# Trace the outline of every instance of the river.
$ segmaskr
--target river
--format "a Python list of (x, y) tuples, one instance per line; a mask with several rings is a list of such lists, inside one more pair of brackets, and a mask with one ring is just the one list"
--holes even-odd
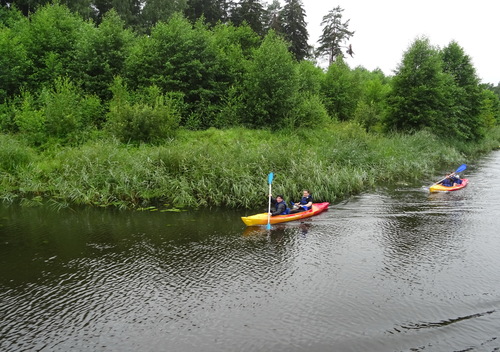
[(274, 225), (270, 232), (262, 228), (246, 228), (239, 217), (250, 212), (225, 210), (173, 212), (127, 211), (86, 208), (56, 210), (49, 207), (20, 207), (16, 205), (0, 205), (0, 350), (5, 352), (34, 351), (274, 351), (500, 351), (500, 182), (491, 182), (500, 176), (500, 152), (494, 152), (467, 167), (462, 176), (471, 180), (467, 188), (456, 192), (430, 194), (424, 184), (401, 183), (356, 196), (330, 206), (329, 210), (306, 221)]

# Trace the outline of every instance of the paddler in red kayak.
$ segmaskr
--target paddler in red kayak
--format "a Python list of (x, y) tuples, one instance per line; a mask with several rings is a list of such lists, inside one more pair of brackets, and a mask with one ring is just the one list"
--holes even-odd
[(296, 203), (293, 203), (293, 209), (289, 212), (291, 213), (295, 213), (305, 211), (311, 209), (313, 202), (313, 198), (309, 190), (305, 189), (304, 191), (303, 189), (303, 195), (300, 201)]
[(462, 184), (462, 180), (458, 177), (456, 176), (454, 172), (449, 173), (444, 180), (440, 182), (440, 184), (446, 187), (451, 187), (456, 186)]

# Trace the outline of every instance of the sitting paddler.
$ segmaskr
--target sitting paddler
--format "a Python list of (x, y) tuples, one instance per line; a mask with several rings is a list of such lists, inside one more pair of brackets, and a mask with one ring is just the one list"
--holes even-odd
[(305, 211), (311, 209), (313, 201), (313, 198), (309, 190), (305, 189), (304, 191), (303, 189), (303, 195), (300, 201), (296, 203), (292, 203), (293, 209), (289, 212), (291, 213), (295, 213)]
[(462, 180), (460, 179), (459, 175), (458, 175), (454, 173), (450, 175), (451, 177), (451, 181), (453, 182), (454, 186), (462, 184)]
[(275, 210), (269, 214), (271, 214), (271, 216), (282, 215), (286, 215), (290, 213), (290, 209), (287, 206), (285, 201), (284, 200), (282, 195), (277, 195), (274, 199), (270, 193), (271, 201), (271, 203), (275, 206)]
[(454, 172), (450, 172), (452, 173), (447, 174), (446, 178), (440, 182), (440, 184), (446, 187), (451, 187), (456, 186), (462, 184), (462, 180), (458, 177), (456, 176)]

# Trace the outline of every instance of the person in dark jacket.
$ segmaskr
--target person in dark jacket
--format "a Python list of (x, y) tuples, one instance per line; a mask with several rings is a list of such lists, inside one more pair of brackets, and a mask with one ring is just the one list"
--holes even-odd
[(290, 211), (290, 213), (295, 213), (305, 211), (311, 209), (313, 201), (313, 198), (309, 190), (303, 190), (303, 195), (300, 201), (296, 203), (293, 203), (293, 210)]
[(277, 195), (276, 198), (272, 198), (272, 194), (271, 196), (271, 203), (275, 206), (275, 210), (271, 212), (271, 216), (280, 215), (285, 215), (290, 213), (290, 209), (287, 206), (285, 201), (284, 200), (282, 195)]
[(448, 174), (444, 180), (440, 182), (440, 184), (446, 187), (451, 187), (456, 186), (462, 184), (462, 180), (459, 177), (455, 176), (454, 172), (453, 172), (449, 174)]
[(439, 183), (443, 186), (448, 187), (452, 187), (453, 185), (453, 183), (450, 177), (450, 175), (447, 175), (445, 179), (444, 179)]

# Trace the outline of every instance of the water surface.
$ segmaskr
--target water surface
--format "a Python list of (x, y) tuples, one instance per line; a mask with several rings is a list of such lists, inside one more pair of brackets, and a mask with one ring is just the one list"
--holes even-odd
[(217, 210), (176, 213), (130, 212), (86, 208), (57, 211), (50, 208), (24, 208), (13, 205), (0, 207), (0, 351), (370, 351), (500, 351), (500, 196), (500, 184), (488, 182), (500, 175), (500, 152), (495, 152), (467, 169), (462, 175), (470, 179), (469, 187), (457, 192), (430, 194), (423, 184), (398, 184), (333, 204), (327, 212), (306, 221), (275, 225), (270, 232), (262, 228), (246, 228), (239, 217), (250, 212)]

